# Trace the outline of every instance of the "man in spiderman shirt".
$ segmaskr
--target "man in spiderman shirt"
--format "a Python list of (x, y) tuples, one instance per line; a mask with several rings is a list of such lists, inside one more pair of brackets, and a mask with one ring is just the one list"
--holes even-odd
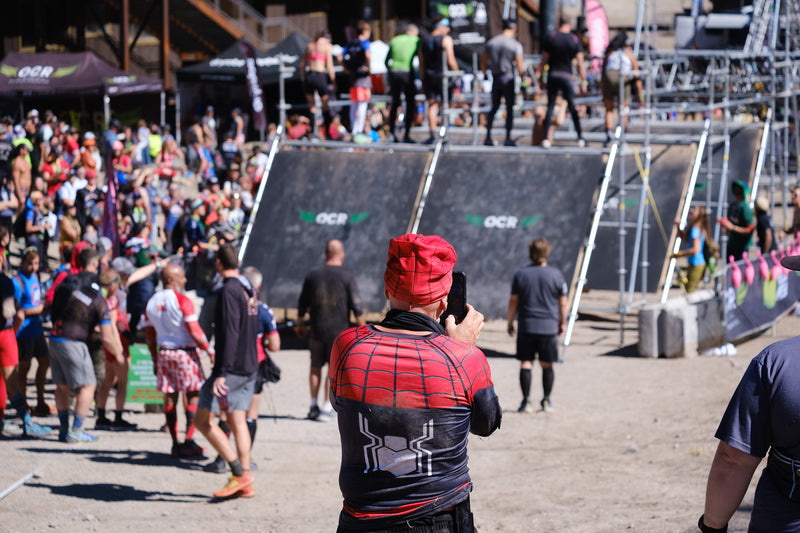
[(338, 335), (330, 356), (331, 399), (337, 412), (342, 452), (339, 482), (344, 499), (337, 532), (475, 532), (468, 498), (472, 488), (467, 461), (467, 439), (469, 432), (486, 437), (500, 426), (502, 413), (485, 356), (475, 345), (485, 318), (469, 305), (467, 317), (457, 326), (453, 317), (448, 317), (444, 328), (437, 321), (445, 310), (457, 254), (451, 245), (440, 237), (407, 234), (390, 241), (385, 276), (385, 293), (391, 308), (381, 323), (349, 329)]

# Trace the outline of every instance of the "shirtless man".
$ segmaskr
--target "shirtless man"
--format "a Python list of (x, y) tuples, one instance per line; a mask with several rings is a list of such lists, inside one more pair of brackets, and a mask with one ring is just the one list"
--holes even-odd
[(319, 94), (322, 106), (323, 123), (326, 128), (330, 122), (329, 99), (335, 85), (335, 76), (330, 33), (324, 28), (318, 34), (314, 41), (308, 43), (301, 65), (301, 73), (304, 83), (306, 97), (308, 101), (312, 117), (315, 122), (315, 131), (318, 126), (316, 119), (317, 110), (315, 100), (315, 92)]
[(32, 168), (29, 159), (30, 149), (26, 143), (20, 143), (17, 147), (17, 154), (12, 163), (12, 175), (15, 185), (16, 192), (21, 205), (23, 207), (31, 188), (32, 178)]
[(438, 111), (443, 98), (443, 78), (444, 74), (443, 49), (445, 53), (447, 66), (451, 70), (457, 70), (458, 66), (454, 52), (454, 43), (450, 34), (450, 20), (442, 17), (435, 25), (429, 36), (422, 43), (422, 61), (425, 74), (423, 80), (423, 85), (428, 105), (429, 138), (424, 144), (432, 144), (435, 139), (435, 133), (438, 122)]

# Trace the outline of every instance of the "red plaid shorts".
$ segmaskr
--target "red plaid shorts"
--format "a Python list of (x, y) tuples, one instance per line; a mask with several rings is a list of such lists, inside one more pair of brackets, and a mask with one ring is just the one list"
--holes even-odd
[(205, 380), (199, 354), (197, 349), (173, 349), (159, 348), (157, 371), (157, 390), (164, 393), (169, 393), (193, 391), (200, 391)]

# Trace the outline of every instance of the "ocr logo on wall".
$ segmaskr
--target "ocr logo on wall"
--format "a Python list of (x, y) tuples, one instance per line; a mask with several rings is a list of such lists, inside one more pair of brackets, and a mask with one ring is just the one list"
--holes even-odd
[(300, 218), (305, 222), (322, 225), (338, 225), (342, 226), (348, 224), (354, 225), (364, 221), (370, 216), (370, 212), (354, 214), (350, 214), (342, 212), (323, 212), (315, 213), (298, 210)]
[(493, 229), (514, 229), (518, 227), (525, 229), (535, 225), (542, 218), (542, 214), (522, 218), (512, 215), (501, 214), (484, 216), (467, 213), (465, 213), (466, 218), (469, 223), (475, 226)]

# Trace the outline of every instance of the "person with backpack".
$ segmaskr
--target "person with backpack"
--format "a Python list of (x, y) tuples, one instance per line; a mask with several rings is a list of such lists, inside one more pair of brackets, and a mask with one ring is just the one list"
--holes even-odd
[(447, 66), (451, 70), (457, 70), (458, 66), (455, 57), (453, 40), (450, 36), (450, 21), (445, 17), (436, 22), (430, 35), (424, 40), (422, 48), (422, 70), (424, 70), (423, 87), (428, 104), (429, 139), (424, 144), (432, 144), (435, 139), (435, 132), (438, 122), (437, 115), (440, 103), (443, 99), (443, 79), (444, 73), (443, 52), (446, 57)]
[(678, 228), (677, 232), (679, 237), (688, 244), (686, 248), (672, 255), (671, 258), (687, 257), (689, 266), (686, 279), (682, 280), (687, 294), (695, 291), (699, 282), (703, 276), (707, 263), (704, 251), (706, 247), (706, 242), (711, 238), (710, 223), (707, 210), (702, 206), (692, 206), (689, 211), (688, 228), (680, 229), (680, 221), (675, 219), (675, 224)]
[[(100, 258), (92, 248), (85, 248), (80, 254), (80, 261), (85, 271), (69, 276), (56, 287), (52, 309), (53, 328), (50, 347), (53, 382), (57, 385), (55, 395), (59, 421), (59, 441), (64, 442), (92, 442), (98, 438), (84, 431), (84, 422), (93, 398), (97, 382), (91, 356), (87, 344), (90, 333), (98, 326), (103, 347), (117, 360), (122, 360), (122, 348), (117, 330), (111, 320), (107, 304), (98, 284), (96, 276)], [(69, 426), (70, 391), (75, 393), (76, 401), (73, 424)]]
[[(612, 141), (614, 124), (613, 119), (615, 101), (619, 100), (620, 90), (622, 84), (623, 101), (619, 103), (619, 108), (624, 109), (628, 107), (631, 94), (632, 85), (636, 86), (638, 97), (643, 103), (644, 97), (641, 80), (638, 76), (630, 77), (631, 73), (639, 70), (637, 59), (633, 53), (632, 42), (624, 31), (616, 35), (607, 48), (603, 62), (602, 85), (603, 102), (605, 110), (605, 117), (606, 145)], [(628, 116), (623, 117), (623, 127), (627, 130)]]
[(371, 58), (370, 43), (371, 29), (367, 21), (359, 21), (357, 25), (358, 33), (357, 38), (350, 42), (343, 51), (343, 64), (350, 80), (350, 113), (351, 131), (353, 135), (363, 132), (366, 120), (368, 104), (371, 97), (372, 84), (370, 74), (370, 64)]

